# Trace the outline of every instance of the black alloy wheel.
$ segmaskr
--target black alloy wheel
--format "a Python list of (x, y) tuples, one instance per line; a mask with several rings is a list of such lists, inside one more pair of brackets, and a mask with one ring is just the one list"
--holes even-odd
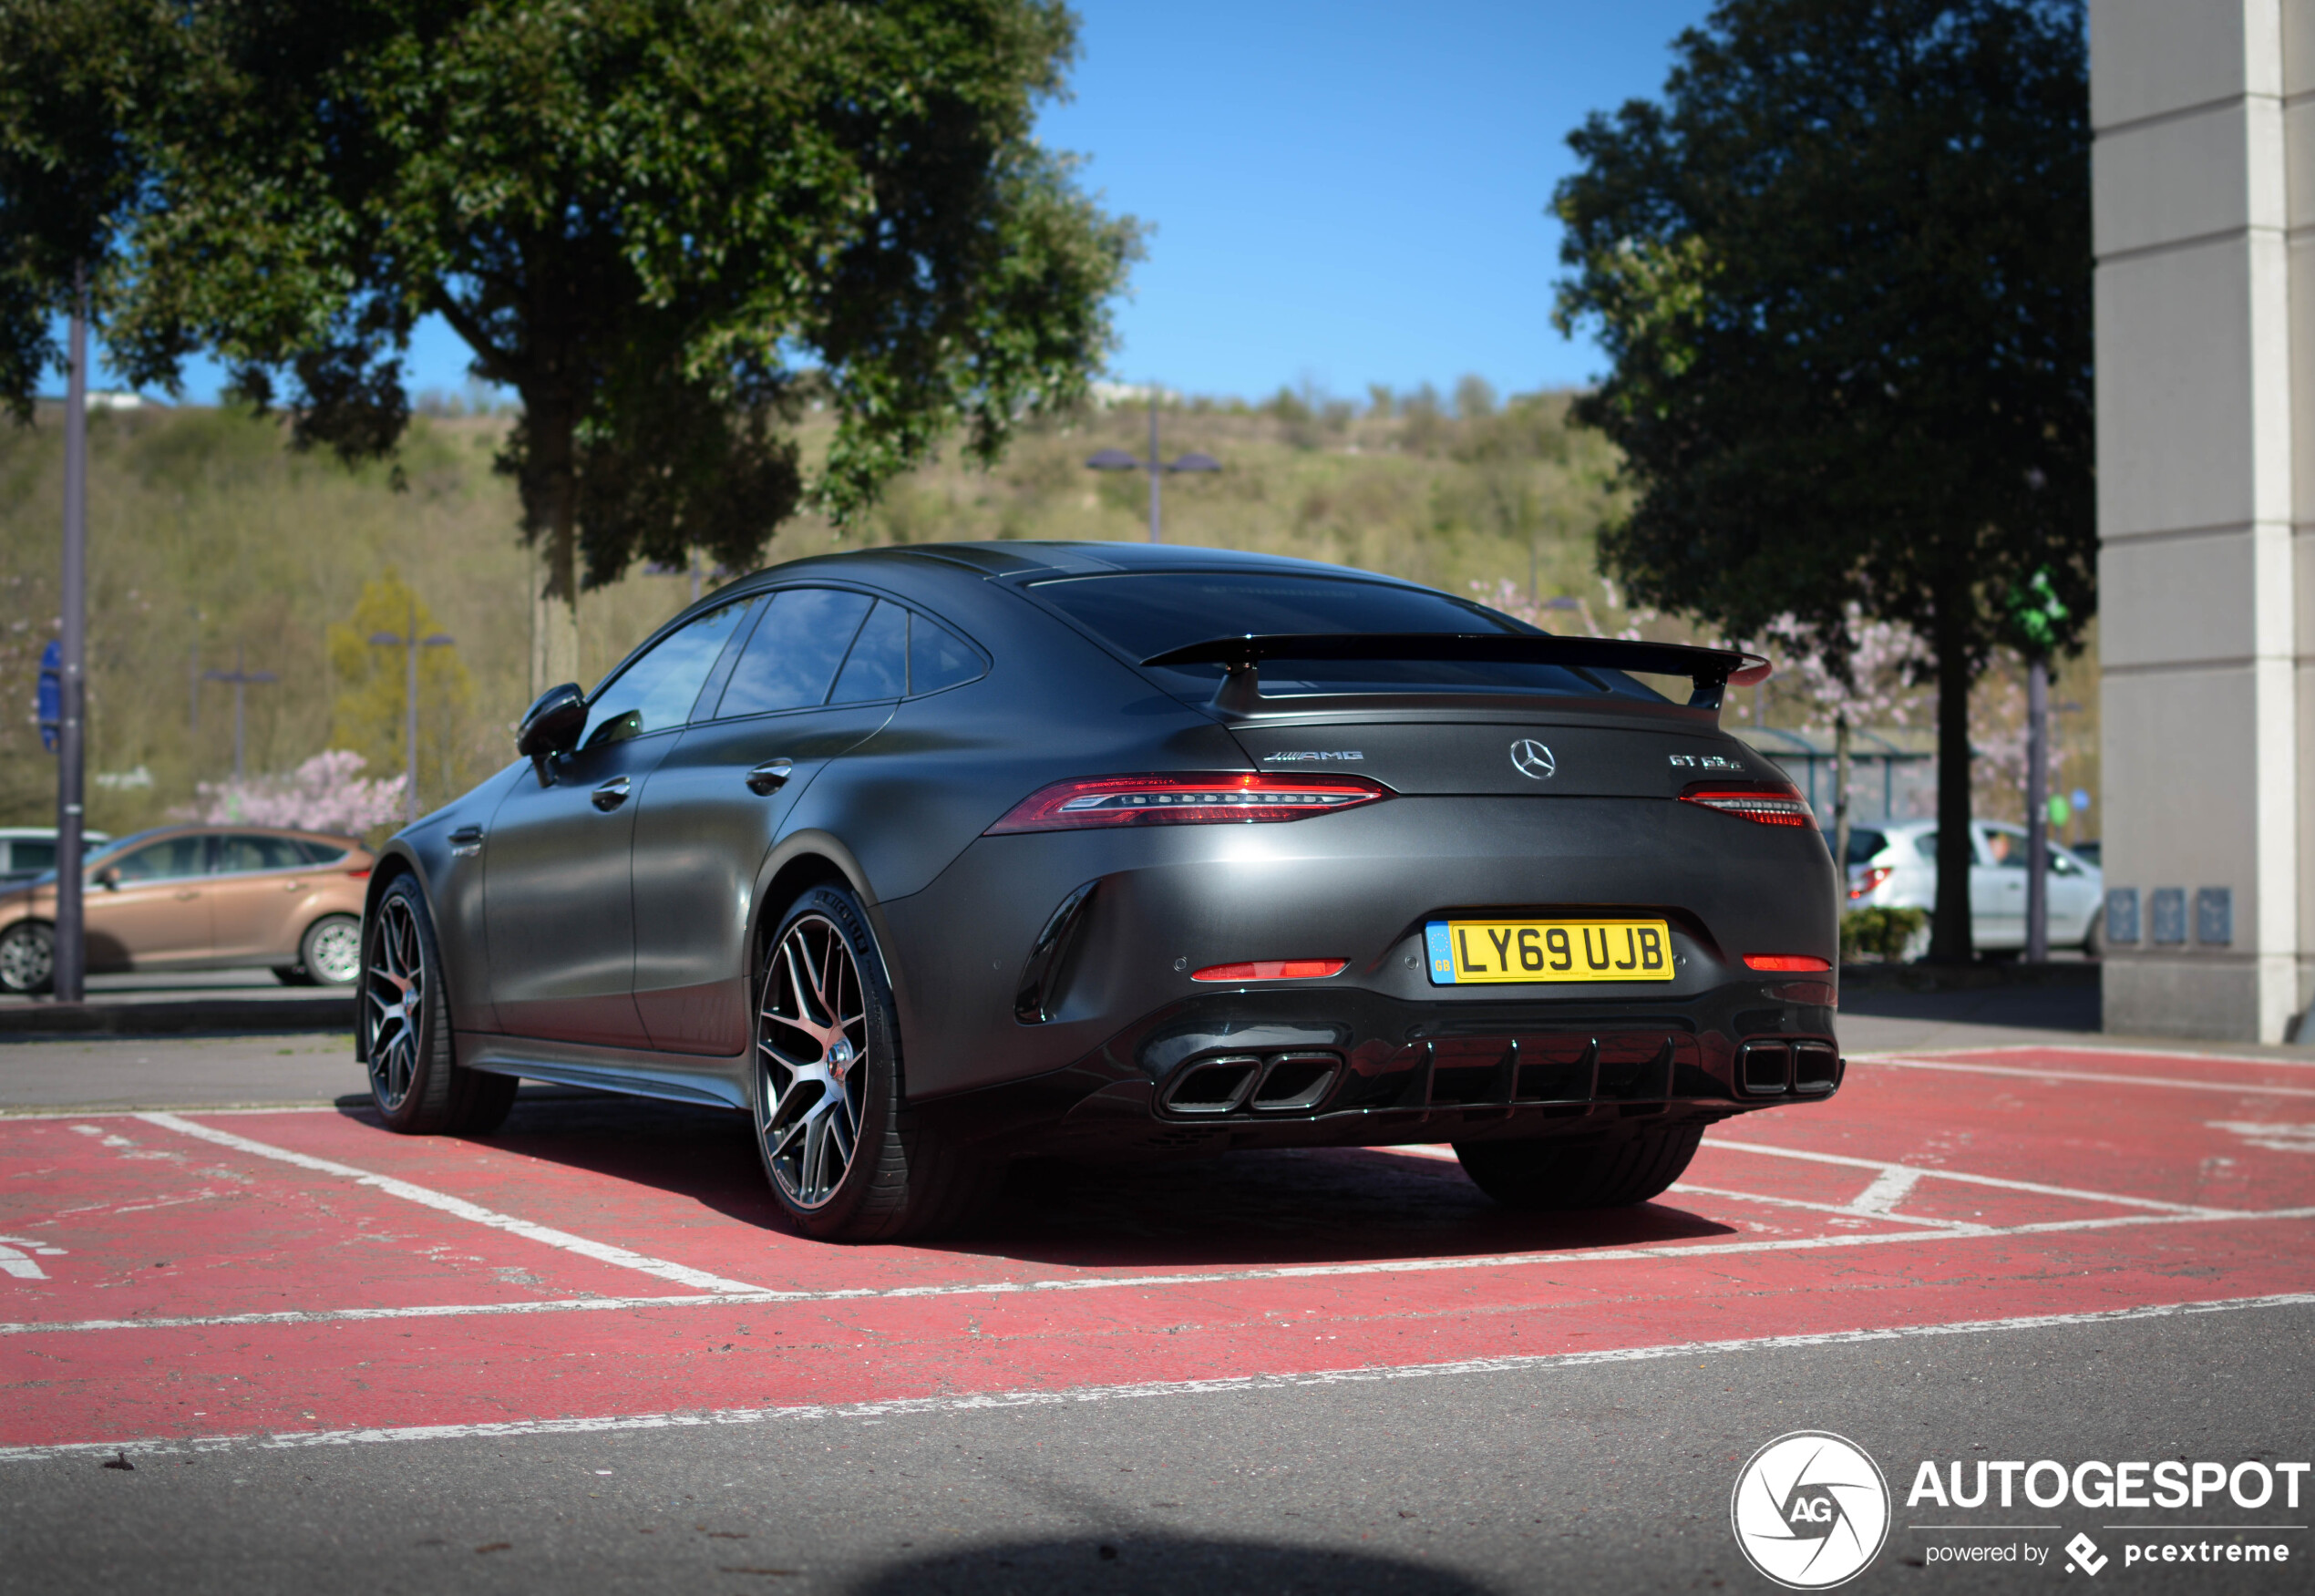
[(993, 1184), (992, 1172), (954, 1149), (903, 1102), (898, 1019), (884, 966), (860, 901), (846, 888), (830, 885), (809, 889), (790, 906), (767, 947), (761, 974), (752, 1097), (757, 1150), (779, 1205), (804, 1233), (822, 1240), (878, 1241), (952, 1228), (969, 1216)]
[(448, 1006), (440, 978), (441, 960), (428, 908), (416, 879), (404, 875), (390, 885), (365, 925), (358, 1017), (375, 1104), (388, 1127), (406, 1134), (489, 1134), (504, 1120), (519, 1086), (517, 1078), (463, 1069), (455, 1064)]

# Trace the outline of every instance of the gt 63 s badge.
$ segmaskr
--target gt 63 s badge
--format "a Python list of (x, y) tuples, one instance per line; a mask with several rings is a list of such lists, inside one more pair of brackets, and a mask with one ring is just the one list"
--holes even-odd
[(1788, 1589), (1815, 1591), (1835, 1587), (1856, 1576), (1871, 1563), (1886, 1541), (1890, 1514), (1888, 1484), (1874, 1461), (1857, 1445), (1828, 1432), (1802, 1431), (1782, 1436), (1758, 1450), (1740, 1471), (1731, 1499), (1732, 1529), (1744, 1557), (1767, 1579)]

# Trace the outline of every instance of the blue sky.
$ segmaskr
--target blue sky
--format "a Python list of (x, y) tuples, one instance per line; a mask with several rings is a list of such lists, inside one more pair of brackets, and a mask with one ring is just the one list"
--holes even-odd
[[(1433, 0), (1425, 5), (1317, 0), (1076, 0), (1084, 44), (1070, 101), (1047, 109), (1039, 134), (1051, 145), (1088, 156), (1085, 182), (1156, 229), (1117, 319), (1123, 338), (1112, 375), (1194, 393), (1256, 398), (1302, 383), (1356, 397), (1374, 381), (1402, 389), (1476, 373), (1506, 393), (1582, 382), (1600, 369), (1596, 349), (1560, 338), (1548, 324), (1559, 232), (1543, 212), (1554, 183), (1571, 165), (1564, 137), (1589, 112), (1661, 89), (1674, 34), (1703, 17), (1708, 0)], [(463, 345), (439, 322), (421, 326), (410, 357), (414, 387), (464, 387)], [(220, 374), (205, 362), (188, 370), (187, 398), (213, 400)]]

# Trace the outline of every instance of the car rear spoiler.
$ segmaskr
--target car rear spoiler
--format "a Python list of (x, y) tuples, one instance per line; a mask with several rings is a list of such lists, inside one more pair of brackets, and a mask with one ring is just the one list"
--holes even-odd
[(1718, 711), (1727, 685), (1745, 686), (1765, 680), (1774, 667), (1765, 657), (1741, 651), (1617, 639), (1515, 633), (1375, 633), (1248, 634), (1219, 637), (1163, 652), (1140, 662), (1146, 668), (1220, 663), (1228, 672), (1213, 700), (1215, 707), (1236, 713), (1255, 713), (1265, 705), (1259, 681), (1259, 664), (1265, 658), (1509, 663), (1556, 665), (1578, 671), (1608, 670), (1689, 677), (1693, 686), (1689, 707)]

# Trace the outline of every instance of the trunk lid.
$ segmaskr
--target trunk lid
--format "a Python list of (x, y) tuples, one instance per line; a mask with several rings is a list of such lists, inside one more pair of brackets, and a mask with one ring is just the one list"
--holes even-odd
[(1714, 780), (1787, 782), (1782, 768), (1716, 728), (1654, 726), (1618, 718), (1516, 713), (1411, 717), (1386, 713), (1298, 719), (1290, 724), (1239, 724), (1230, 729), (1256, 768), (1268, 772), (1356, 774), (1379, 781), (1401, 794), (1673, 798), (1693, 783)]

